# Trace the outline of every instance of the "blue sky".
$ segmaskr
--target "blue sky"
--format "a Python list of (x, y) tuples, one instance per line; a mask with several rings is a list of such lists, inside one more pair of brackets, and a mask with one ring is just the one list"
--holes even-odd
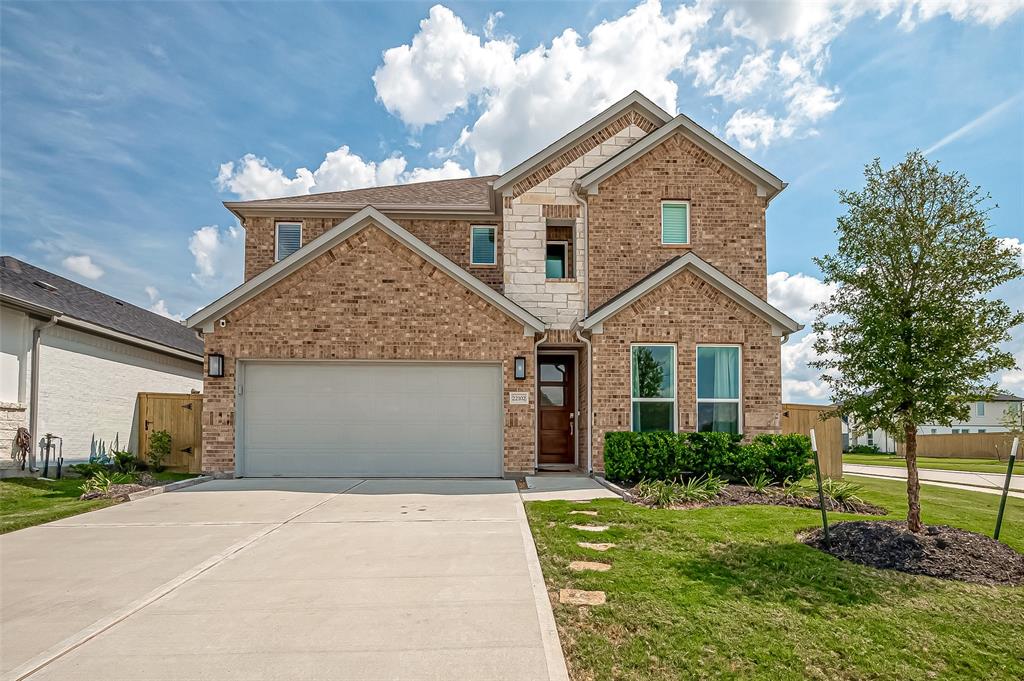
[[(877, 155), (888, 165), (917, 147), (985, 187), (999, 206), (991, 215), (995, 234), (1024, 239), (1024, 13), (1021, 0), (980, 4), (951, 0), (839, 0), (827, 2), (444, 3), (16, 3), (0, 4), (1, 96), (0, 107), (0, 248), (8, 253), (167, 315), (187, 315), (241, 280), (241, 232), (220, 201), (501, 171), (634, 88), (671, 110), (688, 114), (791, 184), (768, 210), (768, 243), (773, 302), (807, 320), (807, 306), (827, 293), (810, 258), (834, 248), (833, 222), (840, 211), (834, 189), (858, 187), (863, 166)], [(813, 355), (804, 334), (785, 347), (786, 398), (819, 401), (828, 398), (805, 362)], [(1018, 283), (999, 292), (1017, 307), (1024, 306), (1024, 286)], [(1004, 387), (1024, 392), (1024, 371), (998, 377)], [(1019, 330), (1010, 346), (1024, 365), (1024, 335)]]

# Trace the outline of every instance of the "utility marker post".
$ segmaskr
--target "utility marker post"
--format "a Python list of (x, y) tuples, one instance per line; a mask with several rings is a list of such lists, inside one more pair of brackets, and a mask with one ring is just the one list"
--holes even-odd
[(1019, 438), (1015, 437), (1012, 443), (1004, 485), (1003, 489), (993, 538), (998, 540), (1006, 502), (1012, 477), (1012, 473), (1019, 444)]
[(810, 431), (811, 446), (813, 453), (819, 503), (821, 511), (822, 519), (824, 540), (826, 545), (830, 544), (830, 539), (827, 512), (825, 505), (821, 472), (818, 449), (816, 443), (816, 437), (813, 427)]

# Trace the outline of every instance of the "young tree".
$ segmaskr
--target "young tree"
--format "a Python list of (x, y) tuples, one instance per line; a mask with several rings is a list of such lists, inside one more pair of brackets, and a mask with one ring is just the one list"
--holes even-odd
[(989, 197), (960, 173), (946, 173), (915, 151), (892, 169), (883, 169), (878, 159), (865, 168), (865, 187), (860, 191), (838, 191), (847, 211), (837, 223), (838, 248), (835, 254), (815, 259), (827, 283), (837, 284), (837, 291), (817, 309), (815, 349), (820, 358), (811, 365), (822, 370), (840, 415), (852, 415), (862, 428), (881, 428), (905, 441), (909, 531), (922, 532), (916, 455), (918, 424), (951, 422), (968, 418), (968, 402), (992, 396), (996, 388), (988, 378), (994, 371), (1016, 367), (1013, 356), (997, 347), (1010, 336), (1008, 330), (1024, 321), (1024, 314), (987, 295), (996, 287), (1024, 274), (1018, 253), (988, 232)]

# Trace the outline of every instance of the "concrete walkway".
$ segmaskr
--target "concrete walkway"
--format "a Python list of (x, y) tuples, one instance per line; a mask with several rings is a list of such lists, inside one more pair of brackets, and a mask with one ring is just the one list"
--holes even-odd
[[(921, 483), (987, 493), (1000, 494), (1005, 480), (1005, 474), (982, 473), (965, 471), (950, 471), (918, 468)], [(905, 480), (907, 476), (906, 468), (893, 466), (877, 466), (854, 464), (844, 464), (843, 469), (845, 474), (901, 480)], [(1024, 498), (1024, 475), (1012, 475), (1009, 496)]]
[(550, 605), (519, 495), (513, 482), (496, 480), (246, 480), (211, 482), (0, 536), (0, 668), (5, 679), (160, 679), (173, 680), (402, 679), (567, 680)]

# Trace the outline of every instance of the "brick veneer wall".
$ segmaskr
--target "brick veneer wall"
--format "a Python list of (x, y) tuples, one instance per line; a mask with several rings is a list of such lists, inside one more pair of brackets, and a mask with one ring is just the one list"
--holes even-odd
[[(478, 221), (392, 218), (401, 226), (500, 293), (503, 285), (502, 262), (503, 243), (501, 221), (497, 219)], [(302, 243), (307, 244), (345, 219), (348, 215), (339, 215), (324, 217), (248, 217), (245, 223), (245, 280), (250, 279), (274, 264), (275, 234), (274, 225), (278, 222), (302, 222)], [(470, 266), (470, 226), (492, 224), (496, 225), (496, 266)]]
[[(505, 392), (533, 385), (533, 362), (529, 362), (526, 381), (514, 381), (513, 357), (533, 355), (533, 337), (525, 337), (522, 323), (509, 317), (379, 229), (371, 225), (227, 315), (227, 326), (206, 335), (207, 352), (225, 355), (225, 377), (205, 379), (203, 422), (204, 470), (230, 474), (234, 469), (235, 435), (235, 361), (241, 359), (392, 360), (499, 361), (503, 367)], [(504, 468), (507, 473), (531, 473), (534, 465), (534, 405), (510, 406), (505, 396)]]
[[(765, 227), (766, 198), (757, 196), (756, 187), (678, 133), (601, 183), (598, 194), (588, 197), (590, 254), (589, 273), (590, 277), (589, 300), (591, 311), (633, 284), (670, 259), (690, 250), (761, 297), (767, 297)], [(661, 245), (660, 204), (665, 199), (685, 199), (690, 201), (690, 248)]]
[(630, 430), (631, 394), (630, 343), (675, 343), (677, 362), (677, 422), (679, 431), (693, 431), (696, 427), (696, 345), (701, 344), (737, 344), (741, 346), (742, 376), (741, 390), (744, 433), (747, 437), (760, 433), (779, 433), (781, 413), (780, 339), (772, 336), (769, 324), (738, 305), (725, 295), (692, 273), (683, 271), (603, 324), (603, 333), (592, 334), (594, 426), (593, 457), (595, 470), (603, 471), (603, 449), (605, 432)]

